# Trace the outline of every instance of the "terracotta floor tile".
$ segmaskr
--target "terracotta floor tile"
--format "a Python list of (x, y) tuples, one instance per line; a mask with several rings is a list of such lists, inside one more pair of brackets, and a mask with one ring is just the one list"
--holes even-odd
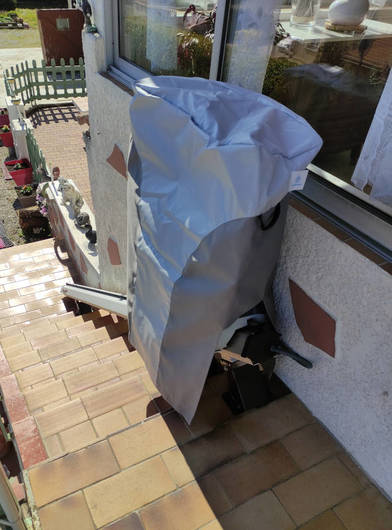
[(176, 445), (175, 439), (174, 439), (162, 417), (157, 416), (118, 434), (112, 436), (109, 440), (115, 455), (122, 469), (123, 469), (164, 451)]
[(39, 349), (39, 352), (43, 360), (52, 359), (66, 353), (71, 352), (80, 348), (81, 346), (79, 341), (76, 337), (71, 339), (67, 339), (60, 343), (53, 346), (52, 345)]
[(87, 396), (83, 397), (83, 401), (90, 418), (93, 418), (120, 407), (125, 404), (141, 397), (145, 395), (145, 390), (143, 384), (137, 379), (132, 380), (127, 380), (116, 383), (107, 388), (93, 392)]
[(198, 485), (196, 484), (191, 484), (179, 491), (167, 496), (155, 503), (141, 510), (140, 515), (146, 530), (195, 530), (199, 528), (210, 521), (216, 518)]
[(77, 450), (87, 446), (96, 441), (97, 441), (97, 436), (93, 427), (90, 421), (85, 422), (77, 425), (59, 433), (60, 438), (65, 451), (69, 452)]
[(35, 351), (28, 342), (24, 342), (19, 344), (5, 348), (4, 347), (4, 352), (8, 360), (9, 359), (14, 358), (22, 354), (24, 354), (31, 353)]
[(103, 441), (80, 451), (41, 465), (29, 471), (29, 477), (35, 500), (38, 507), (42, 506), (78, 490), (112, 475), (118, 471), (118, 466), (107, 442)]
[(12, 324), (22, 323), (26, 321), (32, 321), (42, 316), (44, 314), (40, 311), (31, 311), (29, 312), (24, 313), (14, 316), (10, 317), (11, 321), (11, 325)]
[(271, 491), (268, 491), (251, 499), (220, 518), (220, 522), (225, 530), (253, 530), (257, 529), (274, 530), (294, 530), (296, 526), (277, 499)]
[(195, 476), (203, 475), (212, 469), (232, 460), (244, 453), (242, 445), (231, 431), (229, 426), (222, 426), (209, 433), (204, 436), (199, 438), (184, 445), (181, 449), (185, 457)]
[(43, 348), (47, 346), (56, 344), (62, 342), (68, 338), (64, 330), (62, 331), (58, 330), (53, 333), (46, 334), (34, 337), (30, 337), (29, 340), (34, 349)]
[(144, 529), (137, 514), (133, 513), (118, 521), (107, 526), (105, 526), (103, 530), (144, 530)]
[(86, 349), (82, 350), (51, 361), (50, 364), (52, 368), (55, 375), (58, 376), (66, 372), (74, 370), (79, 367), (93, 362), (97, 360), (96, 354), (91, 347)]
[(24, 393), (28, 406), (30, 410), (34, 410), (38, 409), (51, 402), (53, 402), (63, 398), (67, 396), (66, 389), (62, 380), (55, 380), (48, 383), (43, 383), (36, 388), (32, 390), (27, 391)]
[(342, 452), (337, 455), (339, 459), (351, 472), (357, 479), (362, 486), (365, 487), (369, 486), (370, 484), (369, 480), (365, 474), (362, 470), (353, 460), (346, 452)]
[(59, 436), (56, 434), (45, 439), (44, 443), (49, 457), (54, 458), (59, 456), (63, 454), (64, 452), (63, 448), (62, 448)]
[(301, 526), (299, 530), (347, 530), (346, 528), (335, 514), (330, 510), (327, 511)]
[(8, 359), (9, 364), (12, 371), (14, 372), (41, 362), (41, 358), (36, 351), (32, 351), (27, 353), (21, 354), (15, 357)]
[(122, 407), (125, 414), (131, 426), (132, 425), (138, 423), (141, 421), (158, 413), (158, 410), (154, 402), (149, 395), (145, 394), (143, 396), (130, 402)]
[(120, 375), (122, 375), (126, 373), (131, 372), (140, 368), (145, 368), (144, 362), (140, 355), (136, 351), (128, 354), (125, 354), (118, 358), (114, 360), (114, 363), (117, 368)]
[(357, 496), (346, 501), (333, 509), (348, 530), (391, 530), (392, 526), (392, 506), (374, 487), (370, 487), (362, 492)]
[(38, 324), (29, 325), (22, 328), (23, 332), (27, 339), (29, 340), (36, 337), (42, 336), (44, 334), (49, 333), (56, 332), (56, 327), (52, 324), (46, 319), (45, 319)]
[(119, 337), (115, 339), (108, 342), (105, 342), (101, 344), (96, 344), (93, 348), (97, 355), (100, 359), (111, 356), (118, 353), (125, 352), (129, 352), (127, 343), (123, 337)]
[(49, 364), (39, 364), (37, 365), (26, 369), (22, 371), (19, 371), (16, 375), (20, 388), (24, 388), (44, 381), (49, 378), (53, 377), (53, 373), (51, 369)]
[(110, 478), (88, 487), (85, 491), (86, 498), (96, 526), (100, 527), (118, 519), (175, 489), (175, 485), (165, 465), (159, 456), (149, 460), (117, 474)]
[(56, 409), (41, 413), (36, 415), (36, 419), (41, 432), (42, 436), (46, 437), (83, 422), (88, 419), (88, 417), (83, 405), (79, 399), (69, 402), (56, 408)]
[(118, 377), (118, 373), (116, 368), (113, 363), (105, 363), (105, 364), (84, 368), (80, 371), (64, 375), (63, 380), (67, 388), (69, 394), (74, 394), (98, 385), (104, 382)]
[(227, 420), (232, 417), (232, 413), (224, 401), (220, 396), (216, 396), (216, 399), (210, 399), (204, 392), (201, 398), (193, 420), (189, 427), (194, 436), (200, 436), (209, 432), (219, 425), (223, 424)]
[(107, 328), (103, 327), (104, 328), (99, 328), (82, 334), (78, 336), (81, 345), (85, 347), (99, 342), (106, 341), (110, 340), (111, 337)]
[(291, 394), (272, 402), (266, 406), (247, 413), (236, 419), (231, 422), (232, 428), (247, 450), (251, 451), (274, 440), (281, 438), (287, 434), (304, 426), (314, 421), (311, 415), (293, 394)]
[(85, 500), (82, 492), (78, 492), (74, 494), (44, 507), (39, 510), (39, 515), (41, 524), (43, 530), (69, 530), (73, 529), (82, 530), (94, 530), (94, 526)]
[(177, 444), (177, 445), (181, 445), (191, 440), (193, 436), (192, 435), (186, 423), (183, 419), (178, 413), (174, 411), (164, 414), (163, 418)]
[(291, 476), (298, 471), (298, 468), (285, 448), (279, 442), (275, 442), (267, 446), (259, 449), (252, 454), (241, 457), (237, 461), (225, 465), (213, 473), (224, 489), (230, 501), (235, 505), (242, 503), (261, 492), (270, 488), (275, 484), (284, 480)]
[(217, 519), (216, 519), (205, 525), (204, 524), (201, 528), (200, 526), (200, 530), (223, 530), (223, 528)]
[(288, 512), (298, 525), (302, 524), (331, 507), (358, 492), (362, 488), (356, 479), (344, 466), (337, 458), (333, 457), (279, 485), (274, 490), (280, 501)]
[(100, 437), (105, 437), (110, 434), (114, 433), (128, 427), (129, 424), (122, 409), (116, 409), (112, 411), (100, 416), (96, 417), (93, 422), (95, 429)]
[(233, 508), (233, 506), (226, 494), (223, 488), (219, 482), (212, 473), (198, 479), (198, 483), (206, 499), (209, 504), (215, 515), (215, 516), (219, 516)]
[(195, 478), (183, 454), (180, 449), (176, 448), (169, 450), (162, 454), (162, 458), (166, 465), (172, 477), (178, 486), (183, 486), (188, 483), (194, 480)]
[(306, 469), (334, 454), (342, 449), (334, 438), (318, 423), (314, 423), (288, 435), (280, 441), (286, 448), (301, 469)]
[(22, 344), (24, 344), (26, 341), (24, 336), (21, 331), (16, 335), (5, 337), (0, 340), (0, 344), (4, 351), (7, 351), (8, 348), (11, 347)]

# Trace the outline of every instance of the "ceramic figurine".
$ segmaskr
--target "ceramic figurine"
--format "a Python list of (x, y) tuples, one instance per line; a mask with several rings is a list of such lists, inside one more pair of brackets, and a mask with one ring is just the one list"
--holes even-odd
[(59, 181), (59, 190), (62, 192), (63, 204), (66, 205), (69, 203), (72, 210), (76, 219), (79, 214), (84, 203), (84, 201), (81, 195), (77, 189), (69, 182), (64, 178), (60, 177), (58, 181)]
[(90, 244), (95, 245), (97, 241), (97, 235), (95, 230), (93, 230), (91, 225), (87, 224), (85, 227), (87, 230), (85, 234), (86, 238), (89, 240)]
[(86, 227), (84, 226), (89, 225), (90, 221), (89, 214), (85, 212), (81, 212), (76, 218), (76, 222), (77, 226), (82, 227)]
[(360, 25), (365, 17), (369, 9), (369, 0), (336, 0), (329, 6), (328, 15), (329, 22), (335, 25), (347, 25), (351, 26)]

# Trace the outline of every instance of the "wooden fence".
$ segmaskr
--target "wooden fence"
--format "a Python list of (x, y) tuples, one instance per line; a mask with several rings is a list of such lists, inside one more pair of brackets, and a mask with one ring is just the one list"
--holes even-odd
[(43, 60), (40, 67), (34, 59), (30, 66), (27, 61), (11, 67), (5, 71), (5, 84), (7, 95), (13, 97), (20, 97), (24, 105), (30, 104), (35, 105), (37, 101), (57, 99), (66, 99), (76, 97), (83, 97), (87, 95), (84, 63), (81, 57), (77, 64), (71, 57), (69, 64), (65, 64), (65, 60), (61, 59), (58, 66), (53, 58), (49, 67)]
[(48, 167), (44, 156), (41, 149), (40, 149), (32, 130), (28, 128), (26, 139), (30, 162), (32, 166), (33, 170), (33, 180), (38, 183), (43, 181), (45, 177), (50, 175)]

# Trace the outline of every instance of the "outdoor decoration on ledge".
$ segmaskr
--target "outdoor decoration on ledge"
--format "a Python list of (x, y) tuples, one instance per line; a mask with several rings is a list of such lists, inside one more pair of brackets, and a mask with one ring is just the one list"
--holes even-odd
[[(90, 218), (87, 212), (82, 212), (81, 210), (84, 204), (84, 200), (79, 192), (72, 183), (62, 177), (58, 177), (59, 185), (59, 190), (62, 194), (62, 201), (65, 206), (69, 205), (71, 213), (73, 216), (75, 221), (75, 225), (82, 229), (86, 229), (85, 235), (91, 245), (95, 245), (97, 240), (96, 232), (90, 223)], [(58, 176), (60, 173), (59, 169), (56, 168)]]
[(95, 33), (97, 32), (97, 28), (93, 22), (92, 21), (92, 9), (90, 3), (86, 0), (82, 0), (82, 10), (85, 18), (86, 30), (89, 33)]
[(72, 212), (75, 218), (80, 214), (81, 209), (84, 204), (84, 200), (78, 190), (68, 181), (65, 178), (61, 177), (59, 179), (59, 190), (62, 194), (63, 204), (67, 206), (69, 204)]

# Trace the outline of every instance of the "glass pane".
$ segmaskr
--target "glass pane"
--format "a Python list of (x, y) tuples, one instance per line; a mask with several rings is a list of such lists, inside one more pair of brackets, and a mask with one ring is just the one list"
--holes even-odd
[[(285, 1), (281, 9), (276, 12), (276, 29), (268, 62), (266, 58), (268, 43), (262, 44), (262, 21), (255, 21), (254, 7), (258, 0), (234, 0), (231, 9), (229, 30), (224, 62), (223, 79), (263, 93), (279, 101), (306, 119), (322, 137), (324, 145), (314, 162), (318, 167), (349, 183), (365, 141), (392, 64), (392, 0), (375, 0), (361, 26), (344, 32), (326, 29), (328, 9), (333, 0), (295, 0), (295, 14), (301, 23), (294, 24), (289, 21), (292, 16), (291, 2)], [(243, 20), (254, 18), (253, 27), (244, 28)]]
[(216, 1), (200, 0), (196, 7), (183, 0), (119, 0), (119, 51), (120, 57), (154, 74), (209, 77), (215, 23)]

